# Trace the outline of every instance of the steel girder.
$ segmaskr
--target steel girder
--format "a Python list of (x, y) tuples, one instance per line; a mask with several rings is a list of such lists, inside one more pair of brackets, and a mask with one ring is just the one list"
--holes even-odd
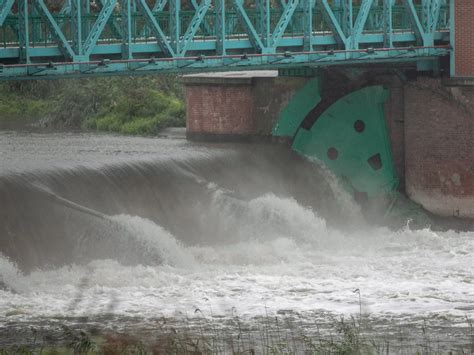
[(0, 2), (0, 26), (2, 26), (7, 16), (8, 16), (15, 1), (16, 0), (2, 0), (4, 1)]
[[(356, 7), (351, 0), (282, 0), (278, 7), (272, 8), (269, 0), (257, 0), (250, 6), (242, 0), (189, 0), (187, 9), (179, 0), (157, 0), (150, 9), (147, 0), (99, 0), (98, 8), (88, 9), (89, 0), (65, 0), (63, 7), (55, 13), (50, 10), (43, 0), (0, 0), (0, 35), (17, 35), (0, 45), (0, 78), (31, 77), (51, 77), (59, 75), (119, 74), (122, 70), (137, 73), (157, 71), (231, 70), (264, 67), (293, 66), (312, 66), (380, 62), (416, 62), (448, 54), (449, 28), (437, 28), (446, 16), (447, 7), (444, 0), (424, 0), (420, 8), (411, 0), (403, 0), (403, 6), (398, 5), (392, 0), (361, 0)], [(43, 29), (47, 29), (49, 33), (45, 38)]]

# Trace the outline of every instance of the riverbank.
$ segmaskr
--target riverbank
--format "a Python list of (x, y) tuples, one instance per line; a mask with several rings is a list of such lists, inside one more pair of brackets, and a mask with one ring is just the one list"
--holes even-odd
[[(467, 354), (474, 352), (473, 322), (467, 317), (464, 323), (440, 326), (436, 320), (418, 319), (405, 319), (402, 324), (383, 319), (375, 319), (368, 315), (357, 315), (347, 318), (322, 313), (314, 315), (313, 324), (302, 323), (296, 314), (270, 313), (258, 319), (246, 320), (235, 314), (225, 320), (197, 310), (185, 320), (178, 320), (174, 318), (159, 317), (144, 319), (108, 315), (96, 317), (43, 319), (33, 324), (21, 324), (21, 322), (12, 322), (10, 331), (0, 348), (0, 353), (43, 354), (69, 354), (73, 353), (102, 354), (132, 353), (137, 354), (347, 354), (355, 355), (386, 354)], [(123, 325), (119, 329), (111, 329), (110, 325), (115, 323)]]
[(166, 127), (185, 127), (185, 109), (181, 85), (176, 76), (148, 76), (146, 77), (124, 77), (24, 82), (0, 83), (0, 129), (16, 129), (25, 127), (110, 132), (133, 135), (155, 135)]

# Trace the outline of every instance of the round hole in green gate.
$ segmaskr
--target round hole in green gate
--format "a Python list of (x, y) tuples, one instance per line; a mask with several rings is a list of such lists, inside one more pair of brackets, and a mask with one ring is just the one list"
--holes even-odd
[(361, 133), (365, 130), (365, 125), (364, 121), (360, 120), (356, 120), (354, 124), (354, 128), (356, 132)]
[(338, 157), (338, 150), (336, 148), (332, 147), (330, 147), (327, 152), (327, 157), (331, 160), (336, 160)]

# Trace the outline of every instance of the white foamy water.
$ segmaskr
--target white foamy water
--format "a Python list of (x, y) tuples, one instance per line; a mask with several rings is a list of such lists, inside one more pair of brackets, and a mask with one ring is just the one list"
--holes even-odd
[[(0, 290), (0, 318), (25, 320), (36, 317), (70, 316), (111, 314), (135, 316), (144, 318), (164, 316), (181, 317), (193, 314), (196, 308), (214, 315), (230, 316), (235, 312), (246, 319), (287, 309), (298, 313), (303, 317), (322, 310), (346, 315), (359, 313), (359, 299), (354, 290), (360, 290), (363, 312), (372, 316), (402, 318), (435, 316), (451, 321), (473, 316), (474, 300), (473, 271), (474, 233), (434, 232), (428, 229), (413, 231), (408, 228), (396, 232), (383, 228), (366, 227), (344, 232), (330, 228), (314, 211), (298, 204), (295, 200), (267, 194), (245, 202), (232, 197), (232, 193), (214, 188), (214, 210), (203, 213), (213, 218), (203, 218), (203, 224), (214, 220), (220, 230), (232, 234), (231, 243), (187, 246), (177, 241), (168, 231), (147, 219), (122, 215), (111, 217), (119, 227), (117, 233), (124, 228), (145, 252), (155, 254), (161, 260), (161, 264), (125, 266), (114, 260), (96, 260), (85, 265), (69, 265), (59, 268), (46, 268), (22, 275), (7, 258), (0, 257), (0, 278), (7, 288)], [(116, 235), (119, 242), (124, 235)], [(229, 236), (222, 235), (223, 242)]]

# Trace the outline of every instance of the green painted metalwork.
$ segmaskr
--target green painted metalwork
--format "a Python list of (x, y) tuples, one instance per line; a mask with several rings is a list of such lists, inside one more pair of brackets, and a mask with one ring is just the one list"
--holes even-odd
[(292, 146), (294, 150), (304, 155), (315, 158), (322, 162), (345, 183), (347, 187), (359, 192), (363, 192), (372, 197), (394, 190), (398, 185), (398, 179), (393, 165), (390, 146), (385, 122), (383, 106), (389, 92), (381, 86), (371, 86), (354, 92), (340, 99), (330, 107), (319, 117), (310, 130), (300, 128), (297, 132)]
[(387, 48), (393, 47), (393, 1), (391, 0), (383, 0), (383, 11), (384, 41), (384, 47), (389, 47)]
[(313, 51), (313, 26), (313, 8), (315, 4), (312, 0), (302, 0), (303, 14), (303, 32), (304, 38), (303, 49), (306, 51)]
[(427, 29), (428, 32), (432, 33), (436, 31), (436, 28), (439, 21), (440, 13), (442, 4), (442, 0), (432, 0), (432, 3), (430, 11), (430, 17), (429, 15), (430, 21), (430, 28)]
[(339, 22), (334, 15), (333, 11), (329, 5), (327, 0), (319, 0), (322, 6), (324, 16), (328, 25), (333, 33), (335, 34), (335, 38), (340, 47), (345, 48), (347, 40), (346, 35)]
[(351, 36), (351, 49), (359, 49), (359, 42), (360, 36), (364, 28), (368, 18), (373, 2), (373, 0), (362, 0), (361, 6), (357, 15), (356, 22), (355, 22)]
[(308, 114), (321, 100), (320, 89), (320, 79), (316, 77), (309, 80), (304, 86), (304, 87), (297, 91), (295, 93), (289, 102), (280, 113), (276, 124), (273, 128), (272, 133), (274, 136), (293, 137), (296, 133), (302, 122)]
[(43, 0), (35, 0), (34, 4), (40, 16), (45, 23), (56, 42), (60, 51), (66, 58), (73, 59), (75, 56), (75, 54), (64, 34), (48, 9), (46, 5)]
[(69, 4), (70, 13), (71, 19), (71, 30), (73, 34), (72, 43), (72, 47), (78, 55), (83, 55), (83, 48), (82, 37), (83, 33), (82, 24), (82, 7), (81, 0), (71, 0)]
[(148, 25), (155, 34), (158, 43), (161, 49), (166, 55), (171, 56), (175, 55), (174, 51), (167, 39), (157, 20), (148, 6), (145, 0), (137, 0), (137, 6), (139, 10), (144, 16), (144, 18)]
[(383, 63), (409, 63), (413, 67), (437, 67), (435, 58), (449, 54), (450, 33), (449, 8), (442, 0), (431, 0), (425, 11), (428, 23), (425, 29), (419, 20), (423, 9), (410, 0), (374, 2), (375, 0), (350, 0), (282, 0), (279, 6), (271, 7), (269, 0), (255, 0), (251, 3), (240, 0), (227, 0), (190, 0), (183, 6), (179, 0), (157, 0), (151, 8), (146, 0), (100, 0), (91, 9), (89, 0), (65, 0), (61, 8), (54, 13), (43, 0), (29, 0), (26, 8), (22, 5), (24, 0), (0, 0), (0, 80), (14, 78), (22, 79), (71, 75), (115, 75), (124, 71), (138, 74), (151, 71), (183, 72), (213, 70), (240, 70), (256, 68), (317, 67), (336, 64)]
[(179, 56), (184, 57), (188, 49), (191, 42), (196, 34), (197, 31), (204, 19), (204, 16), (209, 8), (210, 4), (211, 4), (211, 0), (203, 0), (201, 4), (198, 8), (186, 32), (183, 37), (181, 45), (179, 47)]
[[(208, 20), (204, 16), (202, 23), (203, 29), (206, 34), (209, 35), (213, 32), (212, 28)], [(194, 11), (198, 12), (200, 8), (200, 6), (196, 0), (190, 0), (191, 4), (194, 10)]]
[(179, 45), (180, 47), (180, 38), (181, 20), (180, 16), (181, 6), (181, 0), (171, 0), (168, 2), (169, 10), (169, 19), (170, 17), (169, 24), (170, 30), (169, 32), (170, 44), (173, 49), (174, 53), (180, 53)]
[(256, 0), (256, 6), (258, 13), (256, 20), (257, 26), (257, 30), (260, 35), (261, 42), (262, 42), (265, 48), (270, 46), (270, 24), (271, 20), (270, 7), (270, 0)]
[(279, 20), (273, 33), (272, 38), (271, 47), (278, 47), (280, 41), (292, 17), (294, 12), (298, 6), (299, 0), (289, 0)]
[(265, 47), (258, 33), (244, 8), (241, 0), (233, 0), (233, 5), (238, 16), (240, 21), (248, 35), (248, 38), (251, 42), (254, 47), (258, 48), (259, 52), (265, 52)]
[(418, 44), (423, 44), (425, 39), (425, 32), (422, 24), (417, 13), (413, 0), (403, 0), (404, 5), (406, 10), (409, 15), (410, 21), (411, 21), (414, 32), (417, 39)]
[(4, 1), (0, 2), (0, 26), (2, 26), (6, 18), (10, 12), (15, 0), (2, 0)]
[(155, 12), (159, 12), (163, 11), (165, 6), (167, 2), (167, 0), (156, 0), (155, 5), (153, 7), (152, 11)]
[[(132, 42), (132, 18), (126, 14), (131, 11), (131, 0), (120, 0), (120, 6), (122, 17), (121, 25), (122, 45), (122, 59), (131, 59), (133, 56), (131, 44)], [(116, 25), (114, 23), (114, 28)]]
[(85, 41), (83, 46), (85, 55), (90, 55), (99, 38), (107, 23), (117, 3), (117, 0), (108, 0), (100, 12)]
[(421, 22), (424, 30), (428, 32), (431, 27), (430, 21), (431, 22), (430, 16), (431, 4), (432, 0), (421, 0), (421, 7), (422, 5), (421, 14), (422, 14), (421, 18)]
[(29, 52), (29, 31), (27, 30), (29, 27), (28, 16), (26, 15), (28, 12), (28, 0), (22, 0), (19, 4), (18, 10), (19, 20), (19, 28), (23, 30), (19, 30), (19, 50), (20, 62), (25, 63), (30, 63)]
[(351, 0), (342, 0), (342, 22), (341, 26), (346, 37), (350, 37), (352, 36), (353, 26), (353, 1)]
[(216, 0), (216, 51), (218, 55), (226, 55), (226, 32), (227, 27), (226, 22), (226, 15), (225, 0)]

